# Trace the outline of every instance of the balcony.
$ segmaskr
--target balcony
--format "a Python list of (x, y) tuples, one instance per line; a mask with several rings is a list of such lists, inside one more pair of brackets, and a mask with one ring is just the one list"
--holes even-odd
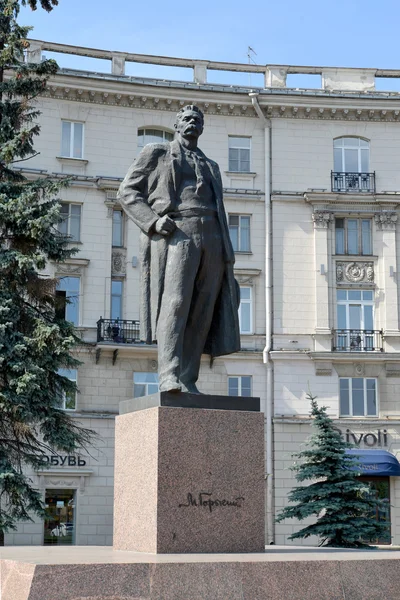
[(331, 171), (331, 186), (333, 192), (367, 193), (375, 193), (375, 172), (371, 173), (341, 172), (337, 172)]
[(333, 331), (333, 336), (332, 351), (339, 352), (383, 352), (383, 330), (369, 330), (347, 329), (338, 329)]
[(106, 342), (114, 344), (118, 343), (125, 344), (133, 344), (140, 343), (140, 321), (134, 320), (104, 319), (101, 317), (97, 323), (97, 342)]

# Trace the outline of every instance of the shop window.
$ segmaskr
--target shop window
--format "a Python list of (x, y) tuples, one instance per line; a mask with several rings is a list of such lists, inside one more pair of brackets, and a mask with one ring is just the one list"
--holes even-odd
[(371, 234), (372, 228), (372, 220), (368, 218), (367, 219), (351, 218), (335, 218), (335, 228), (336, 254), (341, 255), (372, 255), (372, 238)]
[(157, 373), (135, 372), (133, 376), (134, 384), (134, 397), (137, 398), (156, 393), (159, 391), (158, 375)]
[(252, 294), (252, 288), (248, 286), (240, 286), (240, 296), (239, 317), (240, 333), (245, 334), (253, 334), (253, 317)]
[(76, 491), (68, 489), (45, 489), (45, 496), (44, 538), (44, 545), (75, 545), (76, 523), (76, 513), (75, 509), (76, 503)]
[(380, 509), (376, 508), (369, 515), (370, 517), (379, 522), (383, 522), (387, 523), (387, 532), (379, 538), (361, 540), (366, 543), (379, 544), (391, 544), (390, 515), (390, 477), (368, 477), (360, 476), (360, 480), (366, 483), (369, 488), (369, 493), (372, 498), (377, 498), (383, 501), (384, 507)]
[(81, 221), (81, 205), (77, 204), (65, 203), (61, 204), (60, 214), (62, 221), (58, 224), (58, 228), (59, 232), (66, 236), (70, 238), (71, 241), (80, 241)]
[(229, 172), (241, 172), (245, 173), (250, 172), (251, 148), (251, 137), (241, 137), (229, 136)]
[(252, 376), (228, 376), (228, 392), (230, 396), (241, 396), (250, 397), (252, 394)]
[(65, 121), (63, 119), (62, 124), (61, 151), (61, 156), (67, 158), (74, 158), (83, 159), (84, 124), (79, 122)]
[(374, 378), (340, 378), (340, 417), (353, 416), (378, 416), (377, 405), (377, 380)]
[[(60, 408), (67, 410), (76, 410), (76, 397), (77, 393), (76, 390), (71, 390), (69, 391), (62, 391), (60, 401)], [(77, 369), (59, 369), (58, 374), (72, 381), (77, 384)]]
[(67, 320), (75, 325), (79, 325), (79, 308), (80, 286), (80, 277), (62, 277), (58, 279), (56, 290), (56, 317)]
[(234, 252), (250, 252), (250, 215), (235, 215), (229, 214), (229, 232)]

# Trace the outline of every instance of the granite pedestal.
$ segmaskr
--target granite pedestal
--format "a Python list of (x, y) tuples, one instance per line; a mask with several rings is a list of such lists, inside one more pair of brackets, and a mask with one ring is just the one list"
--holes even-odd
[(259, 411), (259, 400), (254, 398), (162, 393), (121, 403), (120, 414), (116, 419), (114, 521), (114, 549), (156, 553), (226, 553), (263, 552), (265, 543), (264, 506), (264, 416)]
[(162, 555), (116, 551), (108, 547), (16, 547), (0, 548), (0, 600), (400, 600), (400, 552), (388, 550), (372, 551), (349, 551), (319, 548), (269, 547), (264, 554), (206, 554)]

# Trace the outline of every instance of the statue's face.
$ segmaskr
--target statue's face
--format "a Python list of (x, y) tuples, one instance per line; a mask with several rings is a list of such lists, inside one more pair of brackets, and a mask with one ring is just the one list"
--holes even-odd
[(203, 130), (203, 122), (202, 118), (200, 114), (194, 111), (190, 110), (183, 112), (175, 126), (176, 131), (184, 138), (191, 139), (196, 139), (202, 134)]

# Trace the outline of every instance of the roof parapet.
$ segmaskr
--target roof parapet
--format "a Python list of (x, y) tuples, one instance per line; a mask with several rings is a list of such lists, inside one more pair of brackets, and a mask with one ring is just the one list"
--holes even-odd
[(193, 82), (199, 85), (205, 85), (207, 81), (207, 71), (212, 70), (251, 73), (264, 73), (264, 87), (272, 89), (287, 89), (287, 75), (295, 74), (310, 75), (321, 75), (321, 91), (353, 91), (366, 92), (375, 90), (375, 77), (400, 78), (400, 70), (386, 69), (309, 66), (285, 65), (262, 65), (242, 63), (235, 63), (139, 54), (126, 52), (104, 50), (31, 39), (26, 54), (27, 62), (40, 63), (42, 59), (42, 51), (46, 50), (59, 53), (107, 60), (111, 61), (111, 74), (117, 76), (125, 76), (125, 62), (132, 62), (163, 66), (193, 68)]

